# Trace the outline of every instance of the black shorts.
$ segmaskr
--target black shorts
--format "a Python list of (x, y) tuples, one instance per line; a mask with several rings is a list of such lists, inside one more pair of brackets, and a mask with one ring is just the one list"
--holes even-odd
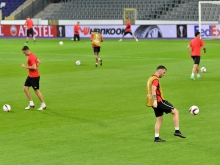
[(78, 42), (80, 40), (80, 36), (76, 34), (74, 34), (74, 40), (75, 42), (77, 38)]
[(200, 56), (192, 56), (192, 58), (194, 62), (194, 64), (198, 64), (199, 66), (200, 62)]
[(27, 30), (27, 36), (28, 38), (31, 34), (33, 38), (34, 34), (33, 28), (31, 28)]
[(158, 104), (157, 108), (151, 107), (154, 109), (155, 115), (156, 117), (163, 116), (164, 112), (167, 114), (172, 112), (171, 111), (175, 108), (174, 107), (172, 104), (165, 100), (164, 100), (160, 102), (158, 102)]
[(126, 32), (125, 30), (124, 35), (124, 36), (128, 34), (132, 35), (134, 34), (130, 31), (131, 32)]
[(26, 86), (31, 87), (35, 90), (39, 89), (39, 85), (40, 77), (36, 77), (32, 78), (28, 76), (25, 82), (24, 86)]
[(100, 47), (93, 47), (94, 52), (98, 52), (99, 54), (100, 50)]

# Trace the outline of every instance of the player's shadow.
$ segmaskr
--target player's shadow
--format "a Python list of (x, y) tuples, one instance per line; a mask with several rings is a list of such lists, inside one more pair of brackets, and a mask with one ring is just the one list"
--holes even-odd
[[(44, 110), (54, 115), (55, 116), (59, 117), (73, 120), (78, 121), (82, 123), (91, 123), (95, 125), (97, 125), (101, 127), (107, 127), (107, 123), (106, 125), (105, 123), (101, 121), (93, 120), (86, 118), (82, 118), (74, 116), (69, 115), (65, 115), (61, 113), (56, 113), (58, 112), (51, 111), (47, 109), (48, 110)], [(44, 114), (46, 114), (45, 112)]]

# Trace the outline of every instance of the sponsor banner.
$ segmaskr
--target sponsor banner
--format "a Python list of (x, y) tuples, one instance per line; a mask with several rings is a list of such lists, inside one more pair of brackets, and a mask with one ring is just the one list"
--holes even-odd
[(134, 34), (138, 38), (142, 39), (153, 38), (174, 38), (178, 37), (175, 35), (177, 34), (176, 29), (176, 25), (139, 25), (141, 26), (136, 26), (136, 28)]
[[(79, 31), (81, 39), (82, 38), (90, 38), (90, 36), (94, 29), (97, 28), (98, 32), (105, 38), (112, 38), (121, 37), (123, 34), (125, 30), (124, 27), (126, 26), (80, 26), (82, 31)], [(74, 35), (74, 26), (65, 26), (66, 36), (67, 37), (73, 37)], [(125, 37), (129, 37), (128, 35)], [(132, 30), (133, 32), (133, 29)]]
[[(0, 36), (3, 37), (26, 37), (27, 33), (25, 28), (21, 25), (1, 25)], [(33, 28), (35, 37), (57, 37), (58, 33), (57, 31), (57, 27), (55, 26), (34, 26)]]
[[(176, 25), (132, 25), (131, 27), (132, 33), (140, 39), (149, 38), (176, 38), (177, 36), (177, 32)], [(80, 37), (83, 38), (89, 38), (95, 27), (96, 29), (97, 27), (98, 32), (101, 33), (104, 38), (120, 38), (123, 34), (125, 31), (125, 26), (123, 25), (121, 26), (81, 26)], [(66, 37), (73, 37), (74, 34), (73, 31), (74, 26), (65, 26)], [(129, 34), (128, 34), (124, 37), (127, 38), (131, 38), (133, 37)]]
[(0, 37), (5, 35), (2, 33), (3, 25), (0, 25)]
[[(139, 39), (162, 38), (194, 38), (195, 32), (199, 30), (198, 25), (188, 25), (182, 24), (184, 25), (132, 25), (131, 28), (133, 34)], [(82, 31), (80, 31), (80, 38), (89, 38), (95, 27), (101, 33), (104, 38), (121, 38), (125, 31), (125, 25), (120, 25), (112, 26), (114, 25), (106, 26), (100, 25), (94, 26), (81, 26)], [(73, 26), (34, 26), (33, 28), (35, 36), (38, 37), (52, 38), (59, 37), (73, 37)], [(26, 37), (26, 29), (21, 25), (0, 25), (0, 37)], [(202, 25), (201, 36), (203, 38), (220, 38), (220, 25)], [(131, 34), (127, 34), (124, 38), (132, 38)]]
[(183, 25), (176, 25), (177, 34), (177, 38), (187, 38), (187, 25), (185, 24)]
[[(201, 38), (220, 38), (220, 25), (202, 25), (201, 30)], [(195, 36), (195, 34), (198, 30), (199, 32), (199, 26), (197, 25), (187, 25), (188, 30), (187, 34), (189, 39), (190, 38), (194, 38)]]
[(65, 26), (63, 25), (61, 26), (57, 26), (57, 37), (65, 37)]

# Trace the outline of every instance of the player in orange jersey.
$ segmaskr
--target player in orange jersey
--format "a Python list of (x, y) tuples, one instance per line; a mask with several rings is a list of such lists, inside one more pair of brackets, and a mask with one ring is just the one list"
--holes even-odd
[(27, 32), (26, 43), (24, 44), (28, 44), (29, 36), (31, 35), (34, 41), (34, 43), (36, 43), (36, 39), (34, 35), (33, 27), (34, 25), (32, 19), (29, 17), (28, 16), (24, 25), (27, 29)]
[(191, 40), (187, 48), (190, 55), (194, 62), (194, 63), (191, 76), (190, 77), (191, 80), (195, 80), (194, 75), (196, 72), (197, 74), (197, 78), (200, 78), (201, 77), (199, 73), (200, 69), (199, 68), (201, 53), (201, 46), (203, 49), (204, 53), (206, 53), (206, 49), (204, 43), (200, 38), (200, 32), (196, 32), (195, 34), (195, 38)]
[(29, 87), (31, 87), (34, 89), (35, 93), (38, 97), (41, 102), (41, 106), (36, 110), (42, 110), (46, 109), (46, 105), (44, 101), (43, 96), (39, 89), (40, 85), (39, 83), (40, 79), (40, 75), (38, 69), (38, 67), (40, 64), (41, 63), (39, 59), (30, 51), (28, 46), (24, 46), (22, 49), (23, 54), (28, 57), (27, 60), (27, 65), (23, 64), (22, 63), (22, 68), (28, 69), (28, 73), (29, 73), (24, 84), (24, 91), (29, 101), (29, 105), (24, 109), (28, 110), (35, 107), (32, 97), (29, 91)]
[(74, 37), (71, 39), (75, 41), (78, 40), (79, 41), (80, 40), (79, 29), (82, 33), (82, 30), (80, 26), (80, 22), (76, 22), (78, 23), (74, 26)]
[(124, 33), (119, 41), (122, 41), (125, 35), (130, 34), (137, 42), (138, 40), (135, 35), (134, 36), (131, 30), (131, 24), (128, 18), (126, 20), (126, 28)]

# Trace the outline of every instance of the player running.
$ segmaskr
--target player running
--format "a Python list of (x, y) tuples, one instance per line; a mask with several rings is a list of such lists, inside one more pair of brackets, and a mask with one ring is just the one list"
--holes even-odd
[(29, 17), (28, 16), (24, 25), (27, 29), (27, 32), (26, 43), (24, 44), (28, 44), (29, 36), (31, 35), (34, 41), (34, 43), (36, 43), (36, 39), (34, 35), (33, 27), (34, 25), (32, 19)]

